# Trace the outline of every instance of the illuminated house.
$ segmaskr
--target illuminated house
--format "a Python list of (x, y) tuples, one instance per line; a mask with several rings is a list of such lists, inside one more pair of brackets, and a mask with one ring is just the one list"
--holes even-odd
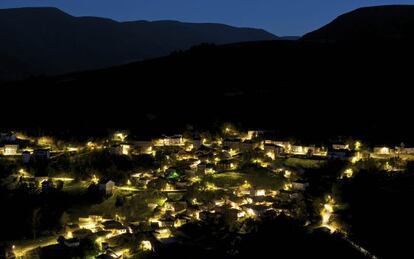
[(243, 196), (250, 195), (252, 192), (252, 190), (250, 186), (246, 185), (247, 186), (241, 185), (243, 186), (238, 187), (236, 191), (235, 189), (235, 194), (238, 196)]
[(335, 143), (337, 144), (332, 144), (332, 148), (336, 150), (343, 150), (348, 149), (348, 150), (350, 149), (348, 144), (340, 143)]
[(164, 206), (165, 206), (166, 210), (168, 210), (172, 211), (176, 213), (184, 213), (187, 208), (187, 203), (184, 201), (180, 201), (176, 202), (166, 202)]
[(263, 131), (251, 130), (250, 129), (247, 133), (246, 139), (247, 138), (248, 140), (252, 140), (251, 139), (259, 137), (260, 135), (264, 133)]
[(127, 233), (127, 228), (120, 223), (120, 222), (113, 220), (109, 220), (101, 223), (105, 231), (110, 231), (113, 237), (114, 236), (122, 234)]
[(248, 205), (243, 205), (241, 206), (243, 210), (248, 216), (253, 217), (259, 216), (259, 217), (264, 215), (266, 212), (270, 210), (270, 208), (264, 205), (256, 205), (246, 204)]
[(263, 189), (259, 189), (254, 191), (254, 195), (259, 197), (264, 196), (266, 195), (266, 191)]
[(157, 147), (164, 146), (183, 146), (186, 144), (182, 135), (175, 135), (173, 136), (164, 136), (163, 138), (157, 139), (153, 141), (154, 146), (159, 146)]
[(4, 144), (3, 151), (3, 155), (6, 156), (13, 156), (17, 155), (18, 147), (18, 145), (16, 144), (6, 144), (5, 146)]
[(110, 153), (114, 155), (129, 155), (130, 145), (126, 144), (115, 144), (117, 145), (112, 145), (110, 149)]
[(110, 180), (104, 184), (100, 184), (99, 187), (100, 190), (105, 190), (105, 192), (107, 195), (111, 195), (113, 193), (115, 185), (115, 182), (114, 182)]
[(164, 244), (165, 243), (170, 243), (170, 239), (172, 235), (171, 231), (167, 228), (162, 228), (157, 230), (153, 233), (154, 237), (159, 241)]
[(289, 152), (295, 155), (307, 155), (309, 151), (310, 150), (311, 150), (310, 148), (305, 146), (300, 146), (295, 145), (291, 146), (291, 151)]
[(217, 164), (217, 169), (222, 171), (229, 170), (233, 170), (237, 168), (237, 161), (233, 160), (223, 160), (218, 163)]
[(264, 142), (265, 146), (266, 144), (270, 144), (278, 146), (284, 148), (285, 151), (288, 152), (290, 151), (291, 146), (290, 142), (286, 141), (279, 141), (269, 140), (265, 140)]
[(89, 215), (89, 217), (88, 218), (84, 218), (80, 217), (79, 220), (79, 227), (83, 229), (88, 229), (94, 232), (96, 232), (98, 223), (102, 222), (103, 220), (102, 216), (96, 215)]
[(401, 154), (405, 154), (410, 155), (414, 154), (414, 148), (397, 147), (396, 147), (396, 153)]
[(374, 147), (373, 152), (375, 153), (373, 154), (380, 155), (390, 155), (395, 154), (395, 150), (388, 147), (384, 147), (386, 146), (382, 147)]
[(267, 155), (273, 159), (284, 152), (284, 148), (280, 146), (272, 144), (266, 144), (265, 142), (264, 147), (264, 151), (266, 155)]
[(197, 173), (202, 175), (207, 174), (211, 174), (215, 173), (214, 166), (214, 165), (210, 163), (205, 163), (203, 162), (197, 165)]

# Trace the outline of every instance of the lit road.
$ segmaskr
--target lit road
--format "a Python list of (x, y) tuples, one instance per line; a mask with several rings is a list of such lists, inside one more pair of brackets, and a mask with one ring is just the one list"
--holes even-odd
[(351, 245), (357, 250), (364, 254), (366, 256), (367, 256), (372, 259), (378, 259), (378, 257), (374, 255), (370, 252), (364, 248), (360, 246), (351, 240), (344, 236), (342, 236), (343, 240), (347, 241), (347, 242)]
[(42, 238), (38, 239), (29, 241), (25, 241), (24, 243), (20, 244), (16, 244), (15, 247), (14, 252), (18, 259), (24, 257), (24, 255), (30, 251), (39, 247), (43, 247), (55, 244), (57, 243), (57, 237), (53, 236), (54, 237)]

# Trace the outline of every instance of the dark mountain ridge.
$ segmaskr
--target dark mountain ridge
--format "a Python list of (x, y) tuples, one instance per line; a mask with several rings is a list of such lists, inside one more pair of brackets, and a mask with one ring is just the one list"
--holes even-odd
[[(91, 17), (75, 17), (67, 14), (56, 8), (20, 8), (16, 9), (0, 9), (0, 34), (4, 36), (0, 42), (0, 54), (3, 53), (14, 59), (16, 64), (21, 63), (22, 67), (26, 67), (26, 76), (44, 74), (49, 75), (108, 67), (134, 61), (163, 56), (177, 50), (184, 50), (194, 45), (205, 43), (223, 44), (246, 41), (267, 40), (279, 39), (277, 37), (261, 29), (241, 28), (232, 27), (227, 25), (206, 23), (202, 24), (183, 23), (175, 21), (163, 21), (149, 22), (145, 21), (127, 22), (119, 22), (105, 18)], [(22, 71), (0, 71), (0, 75), (5, 75), (8, 80), (21, 78)], [(0, 60), (0, 68), (4, 66)]]
[[(270, 41), (239, 43), (218, 46), (212, 45), (201, 45), (186, 51), (174, 53), (169, 56), (106, 69), (30, 80), (5, 84), (2, 89), (5, 96), (14, 96), (3, 101), (4, 108), (23, 105), (32, 111), (41, 111), (42, 116), (27, 116), (21, 120), (21, 114), (11, 109), (2, 116), (2, 122), (15, 126), (36, 125), (41, 128), (48, 127), (59, 129), (77, 128), (84, 134), (90, 130), (114, 127), (135, 129), (139, 132), (159, 133), (180, 132), (188, 124), (207, 128), (224, 121), (238, 122), (246, 127), (272, 129), (281, 137), (294, 137), (321, 140), (337, 135), (349, 135), (377, 142), (398, 144), (402, 142), (414, 144), (414, 125), (410, 121), (412, 100), (409, 87), (412, 80), (412, 70), (406, 64), (412, 62), (414, 55), (413, 42), (408, 36), (392, 40), (376, 39), (372, 41), (362, 41), (354, 36), (347, 41), (319, 41), (302, 39), (298, 41)], [(55, 111), (58, 116), (48, 114)]]
[(383, 6), (367, 7), (358, 9), (342, 15), (335, 19), (335, 20), (319, 29), (309, 33), (301, 38), (307, 40), (332, 41), (369, 41), (373, 42), (378, 41), (410, 40), (414, 39), (414, 5), (391, 5), (389, 6)]

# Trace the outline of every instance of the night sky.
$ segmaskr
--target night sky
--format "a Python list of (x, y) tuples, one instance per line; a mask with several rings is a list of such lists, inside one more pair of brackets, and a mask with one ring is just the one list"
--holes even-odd
[(327, 23), (342, 13), (361, 7), (366, 6), (392, 4), (414, 4), (414, 0), (402, 0), (398, 1), (386, 0), (262, 0), (0, 0), (0, 8), (6, 8), (32, 6), (52, 6), (57, 7), (75, 16), (96, 16), (112, 18), (119, 21), (136, 20), (175, 20), (191, 22), (216, 22), (239, 26), (263, 28), (279, 36), (300, 35), (313, 30)]

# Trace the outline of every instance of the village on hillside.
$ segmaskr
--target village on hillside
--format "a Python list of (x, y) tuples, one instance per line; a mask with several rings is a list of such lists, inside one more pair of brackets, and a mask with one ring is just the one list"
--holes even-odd
[[(363, 141), (344, 138), (333, 141), (328, 146), (301, 145), (290, 140), (278, 139), (263, 131), (242, 131), (229, 124), (215, 132), (189, 133), (146, 140), (136, 139), (125, 131), (115, 132), (106, 139), (93, 139), (85, 143), (63, 141), (50, 136), (33, 137), (17, 132), (0, 133), (0, 153), (1, 187), (15, 199), (19, 200), (18, 192), (26, 195), (29, 214), (21, 217), (22, 230), (13, 230), (13, 234), (3, 234), (3, 255), (7, 258), (58, 258), (68, 254), (72, 258), (141, 258), (173, 244), (198, 244), (211, 247), (219, 246), (220, 239), (215, 239), (222, 228), (212, 226), (226, 226), (226, 231), (234, 236), (243, 236), (255, 230), (254, 224), (263, 218), (283, 216), (302, 222), (306, 228), (325, 231), (331, 235), (339, 235), (361, 253), (376, 258), (366, 250), (350, 240), (346, 222), (337, 212), (342, 209), (341, 199), (331, 188), (333, 184), (342, 181), (350, 181), (362, 170), (373, 167), (386, 174), (393, 175), (403, 174), (414, 157), (414, 148), (404, 147), (370, 146)], [(59, 203), (55, 211), (38, 204)], [(197, 234), (206, 226), (211, 230), (210, 236)], [(226, 248), (229, 255), (237, 254), (237, 250), (230, 246)], [(39, 200), (48, 202), (36, 203)]]

